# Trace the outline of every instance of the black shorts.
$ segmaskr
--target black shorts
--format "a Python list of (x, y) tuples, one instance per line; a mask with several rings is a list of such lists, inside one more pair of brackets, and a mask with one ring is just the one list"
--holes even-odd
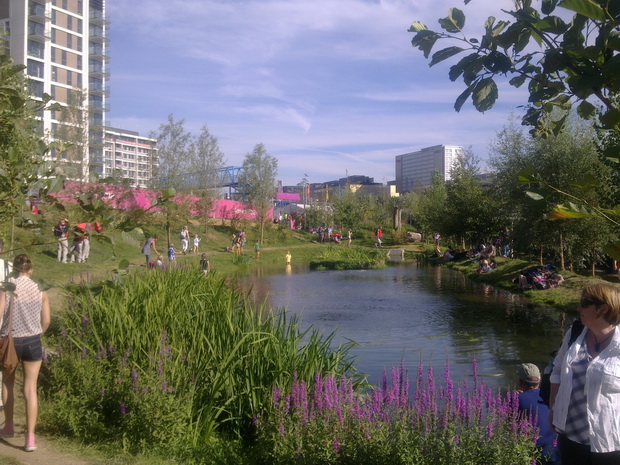
[(20, 361), (31, 362), (41, 361), (43, 352), (42, 349), (41, 335), (34, 335), (36, 336), (20, 337), (15, 337), (14, 342), (17, 356)]

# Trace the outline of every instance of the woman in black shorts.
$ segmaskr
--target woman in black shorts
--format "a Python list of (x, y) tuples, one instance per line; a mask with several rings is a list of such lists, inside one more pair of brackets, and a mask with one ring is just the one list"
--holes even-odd
[[(24, 450), (29, 451), (34, 451), (36, 446), (34, 433), (38, 410), (37, 382), (42, 360), (42, 351), (41, 336), (46, 330), (50, 323), (50, 308), (47, 293), (40, 291), (38, 285), (31, 278), (33, 267), (30, 258), (25, 254), (20, 254), (14, 258), (13, 269), (18, 273), (18, 277), (9, 279), (16, 287), (13, 295), (0, 291), (0, 315), (3, 315), (2, 325), (0, 329), (0, 337), (7, 335), (9, 322), (9, 309), (13, 312), (12, 330), (18, 359), (22, 362), (23, 374), (23, 389), (26, 408), (26, 429)], [(4, 426), (0, 431), (0, 437), (9, 438), (14, 437), (14, 388), (16, 371), (10, 372), (4, 371), (2, 379), (2, 396), (4, 403), (4, 413), (5, 419)]]

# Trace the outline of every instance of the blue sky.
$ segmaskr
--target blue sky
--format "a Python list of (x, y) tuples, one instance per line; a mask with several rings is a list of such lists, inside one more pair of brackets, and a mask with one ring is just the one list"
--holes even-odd
[(433, 29), (452, 5), (463, 9), (473, 33), (489, 15), (504, 17), (499, 8), (510, 8), (512, 1), (474, 0), (466, 6), (459, 0), (110, 0), (106, 4), (110, 28), (110, 111), (107, 116), (112, 126), (138, 131), (145, 136), (172, 115), (186, 120), (186, 129), (196, 134), (205, 123), (217, 138), (229, 165), (241, 165), (244, 157), (260, 141), (279, 162), (278, 178), (286, 185), (296, 185), (306, 173), (310, 182), (322, 182), (352, 175), (367, 175), (379, 182), (394, 180), (394, 156), (438, 144), (456, 144), (471, 147), (483, 160), (487, 155), (489, 142), (507, 121), (512, 111), (527, 101), (523, 91), (500, 86), (500, 103), (482, 115), (468, 102), (458, 114), (453, 109), (454, 101), (464, 88), (462, 82), (452, 83), (448, 78), (449, 61), (430, 68), (420, 51), (411, 46), (412, 33), (406, 32), (412, 21), (420, 20)]

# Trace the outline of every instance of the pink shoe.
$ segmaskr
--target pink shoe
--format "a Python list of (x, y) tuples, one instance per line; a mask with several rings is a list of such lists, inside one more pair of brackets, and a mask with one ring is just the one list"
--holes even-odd
[(30, 452), (31, 452), (37, 449), (37, 447), (35, 443), (35, 435), (33, 434), (26, 434), (26, 442), (24, 447), (25, 451)]
[(0, 438), (13, 438), (14, 436), (14, 428), (11, 424), (11, 426), (5, 425), (0, 431)]

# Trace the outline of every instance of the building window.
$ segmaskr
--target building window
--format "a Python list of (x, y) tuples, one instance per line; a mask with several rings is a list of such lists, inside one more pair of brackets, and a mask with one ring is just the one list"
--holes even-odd
[(67, 10), (68, 10), (68, 6), (67, 5), (68, 1), (66, 0), (62, 0), (62, 9)]
[(67, 64), (67, 52), (64, 50), (62, 50), (61, 53), (61, 64), (66, 66)]
[(71, 71), (67, 71), (67, 76), (66, 80), (67, 85), (73, 85), (73, 81), (72, 77), (73, 73)]
[(43, 63), (28, 59), (27, 64), (27, 74), (34, 77), (41, 78), (41, 80), (44, 76), (44, 68)]
[(44, 58), (44, 44), (39, 42), (29, 40), (28, 43), (28, 55), (34, 57), (42, 59)]
[(73, 17), (69, 15), (67, 17), (67, 29), (72, 30), (73, 30)]
[(67, 34), (67, 48), (73, 48), (73, 38), (72, 34)]
[(57, 82), (58, 70), (58, 68), (52, 65), (51, 74), (52, 81)]
[(31, 80), (29, 80), (28, 83), (30, 93), (39, 98), (43, 97), (44, 89), (44, 83), (39, 81)]

